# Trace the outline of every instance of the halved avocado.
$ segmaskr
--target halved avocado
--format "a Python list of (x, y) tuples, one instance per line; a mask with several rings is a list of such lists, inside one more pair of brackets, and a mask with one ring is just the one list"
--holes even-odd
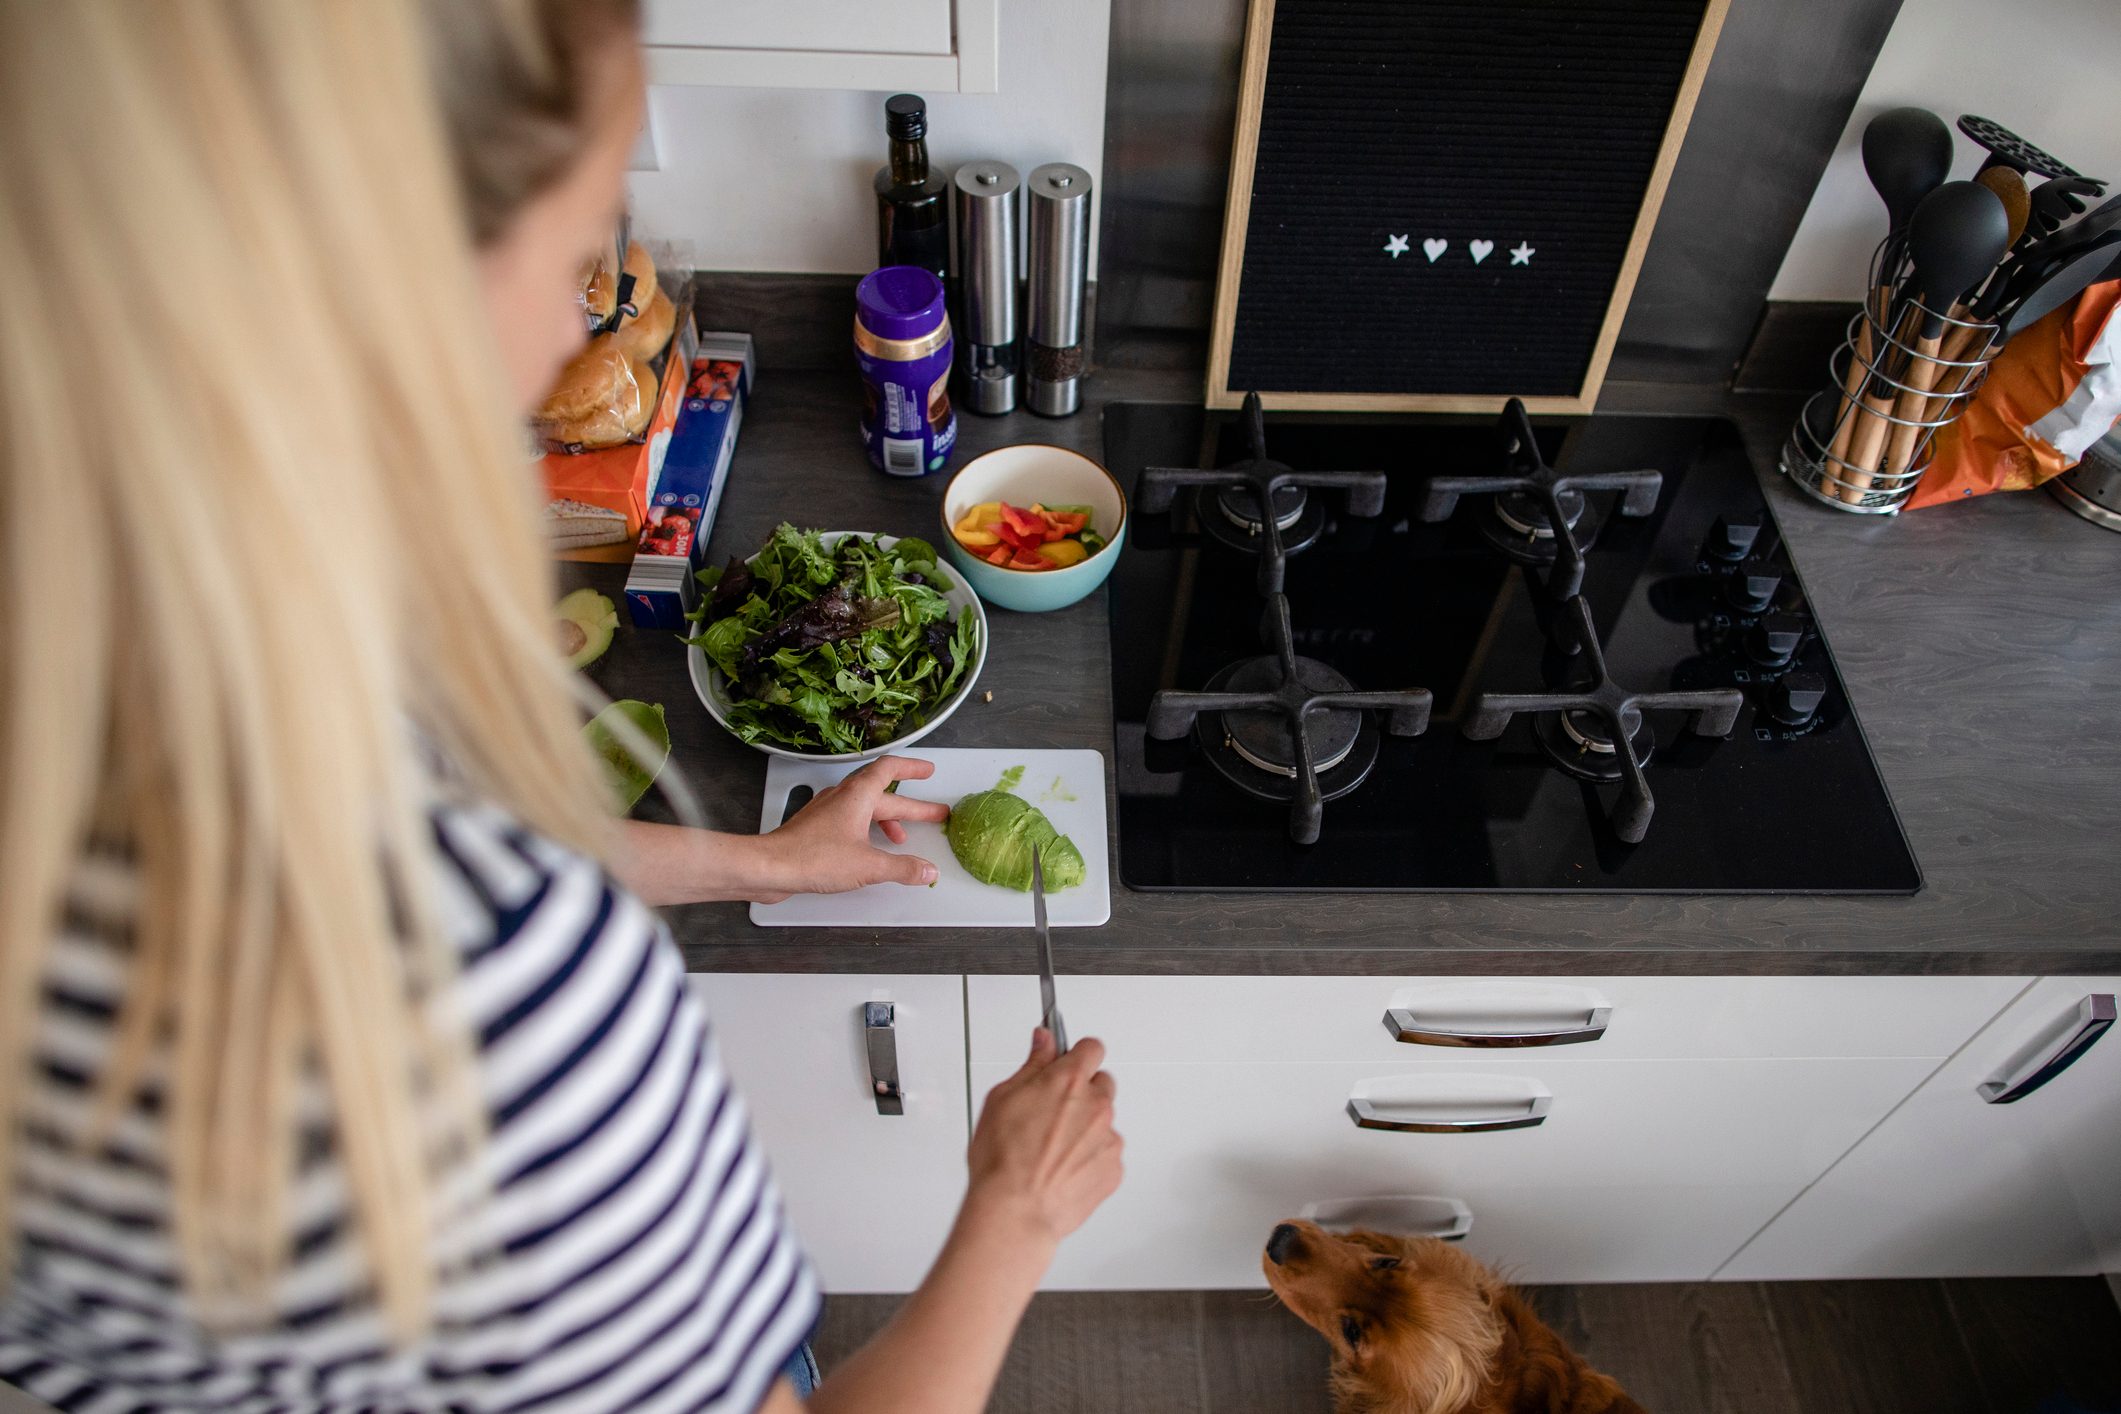
[(1046, 888), (1049, 893), (1083, 884), (1086, 874), (1085, 860), (1069, 838), (1060, 835), (1045, 814), (1009, 791), (1005, 788), (974, 793), (953, 804), (945, 832), (954, 854), (967, 871), (984, 883), (1027, 892), (1032, 884), (1031, 853), (1037, 847)]
[[(670, 739), (664, 707), (626, 698), (615, 702), (597, 714), (584, 728), (585, 737), (604, 763), (617, 809), (622, 814), (631, 810), (645, 794), (670, 755)], [(642, 739), (650, 755), (642, 760), (615, 726), (621, 721)]]
[(615, 606), (608, 597), (590, 588), (582, 588), (569, 593), (553, 609), (561, 651), (569, 657), (570, 668), (579, 670), (595, 662), (610, 646), (618, 621)]

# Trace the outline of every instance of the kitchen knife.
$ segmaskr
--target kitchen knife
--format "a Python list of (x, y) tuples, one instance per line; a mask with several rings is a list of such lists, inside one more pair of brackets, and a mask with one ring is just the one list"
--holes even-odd
[(1032, 895), (1034, 923), (1040, 957), (1041, 1024), (1051, 1031), (1056, 1044), (1056, 1054), (1065, 1054), (1069, 1048), (1069, 1041), (1056, 996), (1050, 930), (1048, 924), (1042, 867), (1039, 850), (1035, 845), (1032, 850)]

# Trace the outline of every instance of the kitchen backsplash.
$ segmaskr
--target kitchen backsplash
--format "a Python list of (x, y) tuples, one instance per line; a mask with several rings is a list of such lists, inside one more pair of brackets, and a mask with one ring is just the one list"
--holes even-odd
[[(861, 274), (875, 265), (876, 228), (870, 177), (886, 158), (882, 92), (659, 86), (649, 94), (660, 169), (633, 173), (630, 184), (636, 230), (683, 263), (718, 270)], [(966, 160), (994, 156), (1027, 173), (1042, 163), (1062, 160), (1084, 168), (1102, 185), (1110, 0), (999, 0), (999, 93), (927, 92), (931, 161), (946, 174)], [(1095, 273), (1099, 244), (1092, 224), (1090, 266)]]

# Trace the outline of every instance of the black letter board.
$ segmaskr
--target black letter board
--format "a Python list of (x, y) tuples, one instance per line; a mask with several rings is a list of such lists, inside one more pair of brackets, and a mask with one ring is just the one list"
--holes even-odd
[(1234, 407), (1253, 389), (1273, 408), (1487, 412), (1520, 395), (1534, 413), (1591, 411), (1728, 0), (1252, 0), (1209, 371), (1208, 406)]

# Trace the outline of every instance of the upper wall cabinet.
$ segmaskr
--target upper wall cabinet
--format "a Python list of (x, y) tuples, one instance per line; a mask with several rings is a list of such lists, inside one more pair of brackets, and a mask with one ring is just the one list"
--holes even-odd
[(647, 0), (643, 38), (650, 83), (753, 87), (996, 92), (997, 0), (756, 0)]

